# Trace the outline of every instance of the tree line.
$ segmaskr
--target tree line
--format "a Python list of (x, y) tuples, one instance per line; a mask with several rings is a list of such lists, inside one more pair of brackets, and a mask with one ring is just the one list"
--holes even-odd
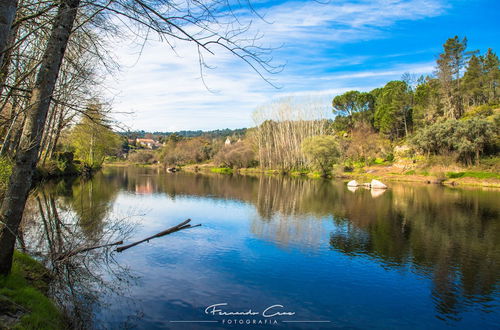
[[(482, 54), (478, 51), (467, 51), (467, 39), (455, 36), (445, 42), (436, 62), (436, 73), (421, 77), (406, 72), (400, 80), (390, 81), (383, 86), (367, 92), (353, 90), (334, 97), (330, 108), (325, 107), (320, 101), (309, 98), (286, 97), (259, 107), (254, 113), (255, 127), (246, 130), (245, 136), (236, 144), (225, 146), (218, 142), (214, 144), (210, 139), (185, 140), (179, 144), (171, 139), (157, 160), (172, 165), (181, 165), (212, 160), (216, 165), (230, 167), (246, 167), (259, 165), (263, 168), (278, 170), (282, 172), (319, 170), (324, 175), (329, 175), (334, 164), (342, 164), (347, 171), (356, 164), (369, 165), (373, 163), (392, 162), (397, 154), (402, 153), (404, 157), (429, 156), (443, 156), (452, 161), (468, 166), (478, 162), (485, 155), (497, 155), (499, 150), (500, 106), (500, 60), (492, 48)], [(334, 119), (327, 119), (330, 111), (334, 112)]]
[(405, 140), (419, 151), (429, 154), (454, 154), (457, 160), (469, 164), (479, 161), (481, 155), (485, 153), (494, 154), (498, 151), (498, 132), (500, 117), (498, 110), (500, 103), (500, 60), (491, 48), (481, 55), (478, 51), (467, 51), (467, 39), (456, 36), (446, 41), (436, 63), (436, 71), (434, 75), (416, 77), (410, 74), (404, 74), (401, 80), (391, 81), (384, 86), (368, 92), (350, 91), (335, 97), (332, 102), (333, 110), (336, 115), (333, 127), (338, 131), (352, 132), (362, 126), (394, 142)]

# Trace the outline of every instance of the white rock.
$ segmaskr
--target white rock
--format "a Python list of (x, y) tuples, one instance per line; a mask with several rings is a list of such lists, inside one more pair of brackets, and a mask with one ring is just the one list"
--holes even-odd
[(377, 180), (372, 180), (371, 183), (371, 188), (374, 189), (387, 189), (387, 186), (383, 183)]
[(351, 180), (353, 181), (349, 181), (347, 184), (348, 187), (358, 187), (360, 184), (355, 180)]

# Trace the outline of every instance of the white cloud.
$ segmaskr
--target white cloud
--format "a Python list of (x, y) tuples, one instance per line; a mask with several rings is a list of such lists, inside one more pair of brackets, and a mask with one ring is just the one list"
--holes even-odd
[[(269, 24), (259, 20), (254, 21), (253, 28), (264, 32), (263, 44), (284, 46), (273, 53), (278, 60), (289, 62), (282, 74), (270, 77), (284, 88), (276, 90), (261, 79), (246, 64), (217, 48), (215, 56), (206, 56), (206, 61), (217, 69), (205, 71), (205, 81), (214, 93), (208, 92), (200, 78), (200, 70), (195, 48), (190, 44), (176, 43), (177, 56), (163, 43), (150, 41), (145, 47), (137, 62), (138, 49), (127, 44), (117, 45), (114, 51), (125, 68), (120, 75), (109, 81), (109, 85), (119, 92), (115, 99), (114, 108), (119, 112), (134, 112), (134, 116), (119, 114), (115, 117), (133, 129), (168, 131), (187, 129), (199, 129), (234, 128), (252, 125), (251, 113), (259, 105), (269, 102), (273, 98), (288, 94), (303, 95), (334, 95), (350, 89), (368, 90), (390, 79), (398, 79), (403, 72), (432, 73), (432, 65), (428, 63), (400, 64), (389, 64), (384, 69), (337, 71), (342, 66), (357, 66), (370, 58), (366, 56), (328, 53), (325, 48), (348, 43), (358, 42), (384, 37), (386, 28), (404, 20), (417, 20), (442, 14), (446, 7), (440, 0), (377, 0), (344, 2), (334, 1), (324, 4), (314, 1), (290, 1), (261, 10)], [(240, 16), (242, 21), (248, 20), (247, 12)], [(329, 61), (329, 56), (334, 56), (334, 61)], [(330, 73), (336, 67), (335, 73)]]

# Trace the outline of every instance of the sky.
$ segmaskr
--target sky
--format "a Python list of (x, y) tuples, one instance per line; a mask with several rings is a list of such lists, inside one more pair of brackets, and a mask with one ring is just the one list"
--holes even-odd
[[(284, 1), (254, 0), (253, 5), (260, 18), (254, 15), (249, 33), (262, 35), (259, 41), (264, 47), (272, 48), (273, 65), (284, 65), (282, 72), (275, 74), (263, 74), (269, 83), (244, 62), (220, 48), (210, 48), (215, 53), (203, 56), (210, 69), (204, 69), (202, 81), (196, 49), (190, 43), (175, 42), (175, 52), (165, 43), (152, 36), (150, 41), (139, 47), (136, 43), (123, 40), (114, 47), (115, 56), (122, 69), (106, 82), (108, 97), (113, 100), (114, 117), (126, 129), (152, 131), (206, 130), (249, 127), (255, 126), (251, 113), (256, 109), (284, 97), (314, 98), (328, 109), (334, 96), (349, 90), (367, 91), (382, 86), (389, 81), (399, 79), (406, 72), (418, 75), (432, 74), (435, 69), (435, 61), (446, 39), (456, 35), (468, 38), (468, 50), (480, 50), (482, 54), (489, 48), (500, 52), (500, 0), (426, 0)], [(235, 13), (242, 23), (249, 22), (251, 14), (242, 10)]]

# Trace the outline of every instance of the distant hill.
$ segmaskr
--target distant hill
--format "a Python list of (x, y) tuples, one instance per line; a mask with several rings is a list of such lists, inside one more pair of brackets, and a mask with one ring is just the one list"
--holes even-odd
[(132, 139), (137, 138), (166, 137), (173, 134), (176, 134), (180, 136), (189, 138), (196, 137), (219, 138), (224, 138), (228, 136), (234, 136), (241, 137), (246, 134), (247, 128), (241, 128), (239, 129), (220, 129), (209, 131), (195, 130), (197, 131), (190, 130), (186, 130), (174, 132), (159, 132), (157, 131), (153, 132), (143, 131), (145, 130), (135, 131), (121, 132), (120, 134)]

